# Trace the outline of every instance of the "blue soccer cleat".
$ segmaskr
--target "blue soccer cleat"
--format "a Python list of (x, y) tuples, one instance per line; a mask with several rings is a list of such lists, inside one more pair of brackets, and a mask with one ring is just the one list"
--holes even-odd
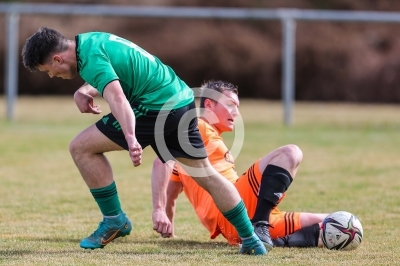
[(256, 255), (263, 255), (267, 254), (268, 251), (266, 249), (264, 244), (254, 232), (253, 235), (251, 237), (245, 238), (242, 239), (242, 244), (240, 248), (239, 253), (243, 254)]
[(98, 229), (93, 232), (90, 236), (84, 239), (80, 243), (80, 248), (91, 249), (102, 248), (109, 243), (115, 239), (119, 237), (123, 237), (130, 234), (132, 229), (132, 225), (129, 219), (127, 218), (125, 213), (121, 213), (118, 217), (114, 218), (104, 218), (102, 222), (99, 223)]

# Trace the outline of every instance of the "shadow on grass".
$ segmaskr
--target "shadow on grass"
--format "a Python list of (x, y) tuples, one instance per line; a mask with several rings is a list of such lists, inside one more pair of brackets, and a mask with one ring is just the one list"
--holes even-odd
[[(207, 249), (212, 248), (225, 247), (229, 246), (227, 242), (219, 241), (214, 240), (205, 242), (203, 241), (198, 241), (178, 239), (172, 239), (154, 238), (154, 240), (147, 240), (133, 239), (129, 236), (127, 237), (118, 238), (110, 243), (115, 244), (120, 244), (118, 245), (127, 244), (152, 245), (158, 245), (162, 247), (194, 247)], [(23, 242), (39, 242), (62, 243), (74, 243), (79, 244), (82, 239), (80, 238), (53, 238), (47, 237), (45, 238), (21, 238), (20, 241)]]
[(205, 241), (207, 242), (198, 241), (187, 240), (175, 239), (165, 240), (167, 239), (163, 240), (158, 240), (143, 242), (144, 241), (140, 241), (137, 243), (152, 245), (156, 245), (164, 249), (185, 249), (208, 250), (225, 250), (230, 247), (231, 247), (227, 242), (213, 241)]
[(92, 250), (86, 250), (79, 247), (79, 243), (81, 239), (67, 238), (32, 238), (28, 239), (22, 239), (19, 246), (23, 245), (23, 242), (27, 243), (27, 246), (34, 246), (34, 243), (44, 243), (48, 242), (61, 244), (66, 243), (71, 243), (75, 244), (71, 251), (71, 246), (58, 247), (59, 250), (54, 250), (54, 247), (49, 246), (47, 250), (43, 250), (43, 247), (38, 250), (25, 248), (17, 249), (0, 250), (0, 261), (2, 260), (13, 259), (33, 254), (42, 254), (53, 255), (69, 253), (70, 254), (77, 254), (99, 252), (107, 254), (138, 255), (168, 254), (173, 256), (176, 255), (184, 255), (197, 254), (200, 252), (218, 251), (227, 255), (230, 254), (237, 254), (238, 249), (229, 246), (226, 242), (214, 241), (205, 242), (179, 239), (162, 239), (158, 238), (153, 240), (135, 240), (123, 238), (123, 241), (121, 238), (114, 241), (102, 249)]
[[(205, 242), (188, 240), (174, 239), (168, 240), (140, 241), (129, 243), (134, 246), (128, 252), (126, 249), (115, 252), (125, 255), (143, 255), (145, 254), (150, 255), (161, 254), (174, 256), (179, 255), (195, 255), (201, 253), (207, 253), (211, 251), (217, 253), (228, 255), (233, 255), (238, 253), (239, 248), (233, 247), (224, 242), (213, 241)], [(116, 243), (119, 245), (124, 245), (124, 243)]]

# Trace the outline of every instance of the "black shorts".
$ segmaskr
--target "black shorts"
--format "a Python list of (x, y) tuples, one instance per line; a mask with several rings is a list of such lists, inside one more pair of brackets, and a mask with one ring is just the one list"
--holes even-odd
[[(194, 100), (191, 104), (174, 110), (166, 111), (155, 111), (149, 110), (147, 113), (136, 118), (136, 126), (135, 131), (136, 137), (143, 149), (149, 145), (151, 146), (159, 158), (164, 162), (180, 157), (192, 159), (202, 159), (207, 157), (206, 151), (200, 134), (197, 128), (196, 106)], [(111, 112), (110, 114), (106, 115), (96, 123), (97, 128), (108, 138), (126, 150), (128, 150), (128, 146), (120, 125)]]

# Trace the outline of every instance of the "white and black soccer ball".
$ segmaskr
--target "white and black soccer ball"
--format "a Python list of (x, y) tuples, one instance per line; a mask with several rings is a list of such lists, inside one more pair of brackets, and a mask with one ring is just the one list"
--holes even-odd
[(327, 249), (334, 250), (343, 250), (348, 251), (356, 249), (361, 243), (363, 236), (363, 229), (361, 223), (356, 216), (351, 213), (344, 211), (338, 211), (330, 214), (325, 218), (322, 224), (322, 238), (324, 245)]

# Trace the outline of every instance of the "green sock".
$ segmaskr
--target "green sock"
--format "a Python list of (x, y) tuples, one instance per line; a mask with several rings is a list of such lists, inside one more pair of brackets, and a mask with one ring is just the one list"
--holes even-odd
[(227, 220), (235, 227), (240, 237), (243, 238), (249, 237), (253, 235), (254, 231), (252, 224), (247, 214), (247, 210), (242, 200), (241, 200), (236, 207), (235, 207), (229, 211), (222, 213)]
[(113, 181), (111, 184), (105, 187), (96, 189), (90, 189), (90, 193), (91, 192), (101, 211), (104, 216), (114, 216), (120, 214), (122, 211), (115, 182)]

